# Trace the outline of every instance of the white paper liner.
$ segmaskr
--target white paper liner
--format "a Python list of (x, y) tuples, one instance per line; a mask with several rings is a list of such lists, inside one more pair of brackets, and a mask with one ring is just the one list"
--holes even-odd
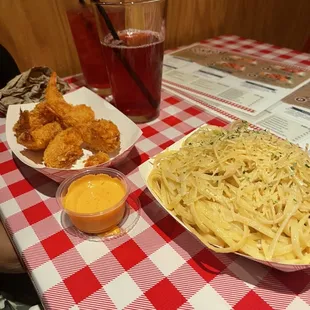
[[(121, 146), (119, 152), (113, 155), (109, 161), (98, 166), (103, 167), (113, 165), (118, 163), (125, 159), (132, 148), (142, 134), (142, 132), (136, 124), (105, 100), (85, 87), (83, 87), (64, 96), (66, 101), (74, 105), (83, 104), (90, 106), (94, 111), (96, 119), (105, 119), (110, 120), (118, 126), (120, 132)], [(32, 110), (37, 103), (29, 103), (31, 104), (15, 105), (11, 105), (8, 110), (6, 121), (6, 138), (9, 146), (12, 151), (19, 160), (55, 181), (60, 183), (66, 178), (80, 172), (85, 169), (83, 161), (92, 153), (87, 150), (83, 150), (84, 155), (69, 169), (46, 168), (44, 164), (40, 162), (42, 158), (42, 152), (37, 152), (26, 150), (25, 147), (17, 143), (12, 129), (19, 117), (20, 109), (25, 110)], [(36, 158), (39, 163), (35, 163)]]

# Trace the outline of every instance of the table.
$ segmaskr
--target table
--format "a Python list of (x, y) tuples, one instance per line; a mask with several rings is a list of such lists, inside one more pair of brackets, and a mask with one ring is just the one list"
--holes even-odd
[[(234, 309), (238, 310), (253, 309), (310, 309), (310, 269), (289, 274), (278, 271), (235, 255), (217, 254), (208, 250), (196, 239), (186, 231), (160, 208), (144, 185), (137, 169), (138, 165), (165, 148), (195, 128), (205, 123), (221, 126), (227, 125), (227, 121), (207, 111), (203, 111), (178, 97), (163, 90), (160, 117), (151, 123), (140, 125), (143, 135), (125, 161), (116, 167), (127, 175), (132, 183), (133, 195), (139, 198), (142, 205), (141, 216), (138, 223), (128, 235), (105, 243), (87, 241), (67, 233), (62, 227), (60, 221), (61, 211), (54, 198), (57, 184), (13, 158), (6, 142), (5, 133), (5, 119), (0, 119), (0, 215), (5, 226), (26, 266), (45, 308), (54, 310), (77, 309), (172, 309)], [(204, 42), (233, 51), (246, 53), (250, 55), (310, 67), (310, 55), (234, 36), (223, 36)], [(76, 76), (67, 78), (73, 89), (83, 85), (82, 77)]]

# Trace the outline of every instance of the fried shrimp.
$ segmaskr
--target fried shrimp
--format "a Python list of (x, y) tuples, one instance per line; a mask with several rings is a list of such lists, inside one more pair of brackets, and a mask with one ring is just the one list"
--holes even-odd
[(103, 119), (95, 120), (79, 127), (80, 132), (83, 140), (89, 149), (93, 151), (102, 151), (108, 153), (114, 152), (119, 149), (120, 145), (120, 133), (117, 126), (113, 122)]
[(57, 88), (57, 77), (55, 73), (53, 73), (48, 84), (46, 91), (46, 100), (48, 109), (55, 115), (61, 124), (64, 128), (75, 127), (79, 126), (81, 124), (89, 122), (95, 120), (95, 115), (92, 109), (84, 104), (74, 106), (66, 102), (62, 95)]
[(47, 147), (50, 141), (54, 139), (54, 138), (62, 129), (59, 123), (55, 122), (52, 122), (32, 131), (25, 131), (18, 136), (17, 141), (20, 144), (26, 147), (27, 149), (36, 151), (43, 150)]
[(57, 115), (59, 118), (64, 128), (75, 127), (77, 127), (83, 124), (93, 121), (95, 117), (93, 110), (89, 107), (83, 104), (81, 105), (73, 106), (70, 112), (63, 116)]
[(99, 165), (110, 160), (110, 156), (115, 156), (120, 149), (120, 132), (118, 128), (112, 121), (103, 119), (95, 119), (95, 113), (90, 106), (83, 104), (77, 105), (73, 105), (67, 102), (57, 87), (57, 74), (53, 72), (49, 80), (45, 93), (45, 98), (43, 102), (36, 104), (33, 110), (20, 111), (20, 116), (13, 128), (18, 143), (30, 150), (37, 151), (44, 150), (43, 161), (46, 167), (62, 169), (69, 169), (83, 154), (83, 148), (90, 150), (93, 154), (86, 159), (83, 163), (86, 167)]
[(109, 161), (110, 158), (109, 155), (104, 152), (99, 152), (95, 154), (88, 157), (86, 161), (85, 162), (84, 167), (96, 166), (104, 163), (108, 161)]
[(55, 116), (47, 107), (46, 103), (44, 102), (39, 102), (32, 111), (25, 110), (25, 111), (20, 110), (20, 114), (19, 119), (15, 124), (13, 128), (14, 133), (17, 137), (24, 132), (29, 131), (27, 132), (32, 131), (37, 129), (43, 126), (48, 123), (55, 121)]
[(78, 159), (83, 155), (83, 151), (81, 147), (83, 141), (79, 133), (76, 129), (72, 128), (68, 128), (57, 135), (49, 144), (44, 152), (43, 158), (44, 162), (47, 167), (60, 168), (70, 168), (76, 161)]

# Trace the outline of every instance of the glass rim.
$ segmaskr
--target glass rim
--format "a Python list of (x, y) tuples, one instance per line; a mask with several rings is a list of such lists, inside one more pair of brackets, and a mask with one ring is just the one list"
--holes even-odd
[(92, 0), (93, 3), (101, 5), (114, 6), (124, 6), (140, 4), (144, 4), (160, 2), (164, 2), (167, 0), (135, 0), (134, 2), (131, 0), (126, 0), (115, 2), (100, 0)]

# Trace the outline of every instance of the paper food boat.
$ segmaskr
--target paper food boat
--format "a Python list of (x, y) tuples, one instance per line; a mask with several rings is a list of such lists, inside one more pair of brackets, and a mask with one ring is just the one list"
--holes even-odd
[[(152, 190), (147, 184), (147, 180), (151, 172), (153, 167), (154, 157), (148, 160), (139, 166), (139, 171), (147, 187), (154, 197), (160, 206), (188, 231), (198, 239), (198, 237), (190, 231), (184, 223), (172, 212), (166, 208), (164, 206)], [(235, 252), (234, 254), (238, 255), (257, 262), (276, 269), (286, 272), (292, 272), (305, 269), (310, 268), (310, 265), (306, 265), (298, 264), (300, 265), (286, 264), (280, 263), (263, 260), (258, 259), (239, 253)], [(206, 125), (202, 125), (202, 126), (196, 129), (192, 132), (170, 146), (165, 150), (176, 150), (180, 149), (183, 143), (189, 136), (202, 127), (207, 126), (211, 130), (212, 130), (218, 127)]]
[[(124, 160), (130, 151), (142, 134), (142, 132), (138, 126), (113, 106), (105, 100), (85, 87), (83, 87), (64, 96), (66, 101), (74, 105), (83, 104), (90, 106), (94, 111), (96, 120), (101, 118), (110, 120), (118, 126), (120, 133), (121, 146), (119, 151), (111, 157), (111, 159), (107, 162), (98, 166), (102, 167), (116, 164)], [(74, 174), (81, 172), (81, 170), (85, 169), (83, 161), (92, 153), (87, 150), (83, 150), (84, 155), (80, 158), (73, 167), (69, 169), (47, 168), (42, 162), (42, 158), (43, 152), (36, 152), (24, 149), (25, 147), (17, 143), (12, 128), (19, 118), (20, 110), (32, 110), (37, 103), (28, 103), (30, 104), (14, 105), (10, 105), (7, 113), (6, 130), (6, 136), (8, 144), (10, 148), (17, 158), (25, 164), (35, 169), (53, 180), (57, 182), (61, 182), (66, 178)]]

